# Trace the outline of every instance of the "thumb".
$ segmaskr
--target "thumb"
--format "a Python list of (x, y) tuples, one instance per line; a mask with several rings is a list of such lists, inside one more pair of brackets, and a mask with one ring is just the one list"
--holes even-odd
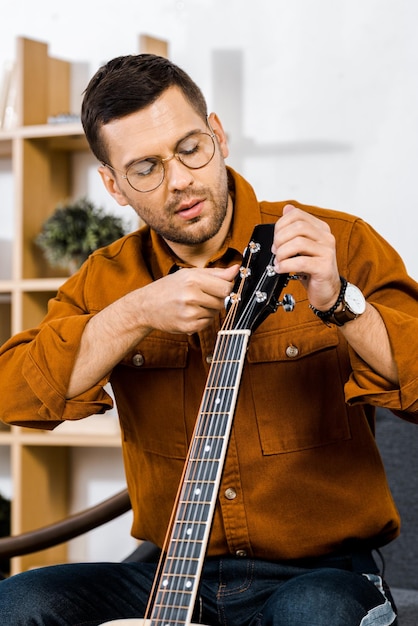
[(294, 205), (288, 204), (284, 206), (283, 211), (283, 215), (285, 215), (291, 212), (291, 211), (296, 209), (296, 207)]
[(235, 264), (226, 268), (212, 268), (211, 271), (213, 275), (223, 279), (227, 281), (232, 281), (236, 276), (238, 272), (240, 266), (239, 264)]

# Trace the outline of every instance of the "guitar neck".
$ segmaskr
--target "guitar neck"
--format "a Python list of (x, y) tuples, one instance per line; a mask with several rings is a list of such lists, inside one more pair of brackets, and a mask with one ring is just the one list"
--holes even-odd
[(202, 567), (208, 541), (234, 414), (245, 356), (251, 331), (247, 329), (219, 331), (212, 361), (200, 408), (171, 527), (171, 532), (155, 595), (150, 618), (152, 625), (163, 624), (169, 626), (190, 624)]

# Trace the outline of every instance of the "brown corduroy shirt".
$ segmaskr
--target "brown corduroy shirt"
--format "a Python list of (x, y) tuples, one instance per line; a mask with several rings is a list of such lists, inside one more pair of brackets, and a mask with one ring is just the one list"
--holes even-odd
[[(382, 545), (398, 535), (399, 519), (374, 440), (374, 404), (391, 408), (406, 419), (418, 422), (418, 285), (407, 275), (400, 257), (369, 225), (354, 216), (293, 203), (328, 223), (336, 238), (339, 272), (362, 290), (368, 301), (380, 311), (387, 328), (401, 383), (396, 388), (376, 374), (350, 350), (337, 328), (324, 325), (309, 309), (305, 291), (296, 280), (286, 289), (297, 299), (293, 313), (278, 312), (270, 316), (251, 337), (208, 551), (209, 555), (238, 554), (273, 559), (312, 557), (351, 548), (352, 544)], [(0, 351), (0, 376), (1, 418), (6, 422), (51, 430), (66, 419), (78, 419), (107, 410), (112, 404), (102, 385), (111, 381), (119, 412), (128, 486), (134, 512), (133, 535), (162, 544), (202, 395), (220, 320), (194, 337), (153, 332), (98, 385), (75, 398), (65, 401), (66, 389), (80, 337), (91, 316), (125, 294), (169, 273), (179, 264), (163, 241), (146, 227), (93, 254), (78, 273), (69, 279), (50, 303), (48, 315), (38, 328), (23, 332), (7, 342)], [(225, 266), (239, 261), (255, 224), (276, 222), (286, 202), (259, 202), (249, 184), (232, 170), (234, 215), (230, 236), (210, 265)]]

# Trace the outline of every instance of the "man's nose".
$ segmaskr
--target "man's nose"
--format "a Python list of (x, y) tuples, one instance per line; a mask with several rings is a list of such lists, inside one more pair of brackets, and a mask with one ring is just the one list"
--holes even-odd
[(194, 182), (193, 171), (181, 162), (177, 155), (174, 154), (164, 161), (165, 175), (168, 189), (171, 191), (184, 189)]

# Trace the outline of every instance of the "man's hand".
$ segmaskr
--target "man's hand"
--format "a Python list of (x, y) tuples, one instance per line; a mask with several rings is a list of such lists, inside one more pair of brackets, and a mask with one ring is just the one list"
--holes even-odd
[(224, 306), (225, 299), (231, 292), (234, 280), (240, 266), (235, 265), (228, 268), (185, 268), (156, 281), (129, 295), (129, 301), (137, 300), (138, 319), (142, 327), (146, 327), (150, 330), (156, 329), (171, 333), (185, 333), (190, 334), (201, 331), (219, 312)]
[(341, 285), (336, 258), (336, 247), (334, 238), (327, 223), (306, 212), (291, 205), (285, 205), (283, 212), (283, 216), (276, 222), (272, 250), (275, 255), (275, 268), (276, 272), (298, 274), (307, 291), (309, 302), (316, 308), (324, 311), (333, 306), (338, 297)]

